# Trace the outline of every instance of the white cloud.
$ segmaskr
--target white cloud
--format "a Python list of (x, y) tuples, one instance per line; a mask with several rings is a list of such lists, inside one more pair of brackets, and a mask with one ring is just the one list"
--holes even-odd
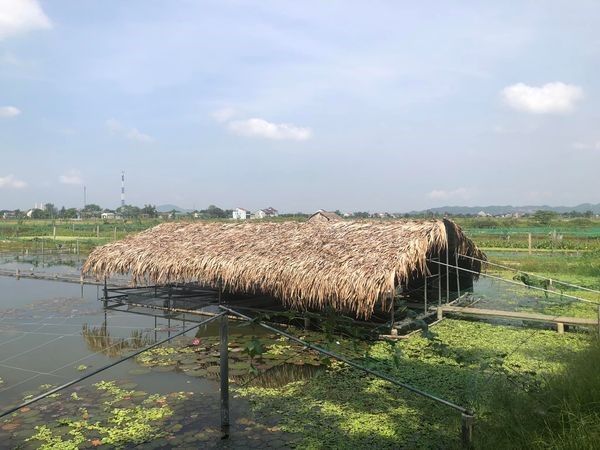
[(60, 183), (64, 184), (75, 185), (81, 185), (83, 184), (83, 180), (79, 171), (74, 169), (73, 169), (64, 174), (59, 176), (59, 179)]
[(583, 98), (583, 91), (579, 86), (571, 85), (560, 82), (545, 83), (542, 87), (529, 86), (523, 83), (519, 83), (505, 87), (502, 91), (502, 96), (505, 103), (514, 109), (536, 114), (553, 114), (568, 113), (573, 111), (576, 102)]
[(468, 188), (460, 187), (453, 190), (434, 190), (428, 193), (428, 197), (435, 200), (447, 200), (456, 199), (465, 200), (471, 197), (471, 192)]
[(580, 141), (572, 143), (572, 148), (579, 150), (600, 150), (600, 141), (592, 142), (581, 142)]
[(21, 114), (21, 111), (17, 108), (13, 106), (2, 106), (4, 107), (0, 107), (0, 118), (8, 118), (15, 117)]
[(212, 113), (211, 115), (216, 121), (221, 122), (226, 122), (233, 118), (236, 114), (237, 113), (235, 109), (231, 107), (225, 107), (217, 110)]
[(239, 135), (251, 137), (258, 137), (277, 140), (294, 140), (301, 141), (309, 139), (312, 134), (311, 129), (296, 126), (292, 124), (275, 124), (259, 118), (252, 118), (245, 120), (232, 121), (228, 125), (228, 129), (232, 132)]
[(0, 40), (12, 36), (39, 29), (50, 29), (52, 26), (50, 19), (46, 16), (37, 0), (0, 0)]
[(19, 189), (25, 188), (27, 185), (25, 182), (17, 178), (14, 175), (10, 174), (3, 177), (0, 176), (0, 188)]
[(115, 135), (121, 136), (127, 139), (134, 141), (145, 143), (152, 143), (156, 140), (148, 134), (143, 133), (136, 128), (127, 127), (122, 124), (114, 119), (107, 119), (106, 124), (107, 128), (110, 134)]

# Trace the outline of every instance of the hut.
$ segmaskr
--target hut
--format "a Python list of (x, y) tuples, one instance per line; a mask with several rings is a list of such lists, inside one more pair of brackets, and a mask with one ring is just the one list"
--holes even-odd
[(313, 214), (308, 218), (308, 222), (314, 223), (315, 222), (334, 222), (344, 220), (339, 215), (334, 212), (325, 211), (321, 209)]
[[(301, 310), (319, 310), (330, 308), (363, 319), (370, 319), (376, 307), (390, 312), (392, 301), (400, 292), (413, 298), (425, 298), (425, 287), (442, 290), (437, 293), (447, 299), (448, 291), (465, 290), (472, 286), (473, 279), (480, 270), (480, 261), (486, 258), (457, 225), (448, 220), (424, 220), (420, 221), (356, 222), (346, 221), (312, 224), (293, 222), (271, 223), (267, 222), (221, 223), (165, 223), (140, 233), (95, 249), (84, 264), (83, 272), (101, 279), (119, 274), (128, 275), (134, 285), (192, 284), (221, 289), (227, 293), (264, 295), (275, 299), (287, 308)], [(456, 261), (468, 271), (447, 270), (446, 261), (452, 265)], [(426, 277), (435, 279), (437, 273), (439, 281), (426, 283)]]

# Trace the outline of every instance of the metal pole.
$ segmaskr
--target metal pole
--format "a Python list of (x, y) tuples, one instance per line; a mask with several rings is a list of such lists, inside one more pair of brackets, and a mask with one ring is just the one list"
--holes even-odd
[(427, 313), (428, 307), (428, 300), (427, 296), (428, 294), (427, 289), (428, 291), (427, 281), (428, 277), (426, 272), (425, 276), (424, 289), (424, 312)]
[(449, 286), (450, 279), (449, 272), (450, 268), (449, 265), (449, 244), (447, 241), (446, 248), (446, 302), (449, 303), (450, 299), (450, 284)]
[(108, 305), (108, 297), (107, 280), (105, 276), (104, 278), (104, 289), (103, 287), (104, 293), (104, 299), (103, 301), (104, 307), (105, 309)]
[(458, 252), (455, 252), (455, 266), (456, 276), (457, 290), (458, 296), (459, 298), (461, 294), (460, 291), (460, 285), (459, 266), (459, 261)]
[(391, 326), (390, 333), (393, 334), (394, 334), (395, 324), (395, 310), (394, 297), (392, 297), (391, 304)]
[(441, 302), (442, 304), (441, 297), (442, 299), (441, 290), (441, 264), (438, 260), (438, 306), (441, 307)]
[(220, 318), (220, 394), (221, 416), (221, 430), (223, 434), (223, 438), (227, 438), (229, 433), (229, 426), (230, 422), (229, 415), (229, 390), (228, 367), (228, 319), (226, 314)]

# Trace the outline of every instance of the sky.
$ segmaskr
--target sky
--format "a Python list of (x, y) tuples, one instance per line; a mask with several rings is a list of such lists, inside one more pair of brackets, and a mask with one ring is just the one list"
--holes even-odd
[(256, 209), (272, 206), (284, 212), (331, 210), (402, 212), (446, 205), (533, 204), (564, 205), (600, 202), (600, 41), (600, 3), (596, 1), (345, 1), (115, 0), (0, 0), (0, 209), (29, 208), (41, 202), (80, 208), (85, 184), (88, 202), (112, 208), (120, 204), (121, 171), (125, 171), (127, 204), (168, 204), (200, 209), (214, 203), (224, 208)]

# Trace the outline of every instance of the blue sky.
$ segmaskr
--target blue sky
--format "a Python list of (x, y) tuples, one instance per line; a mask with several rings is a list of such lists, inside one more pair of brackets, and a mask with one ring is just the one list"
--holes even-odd
[(384, 211), (404, 211), (444, 205), (507, 204), (573, 204), (600, 201), (598, 170), (600, 163), (600, 32), (600, 3), (593, 1), (416, 2), (376, 1), (134, 1), (0, 0), (0, 208), (29, 208), (39, 201), (80, 207), (85, 183), (89, 202), (115, 208), (119, 202), (121, 169), (126, 172), (128, 204), (173, 203), (192, 209), (214, 204), (229, 208), (240, 206), (252, 209), (273, 206), (283, 211), (327, 209)]

